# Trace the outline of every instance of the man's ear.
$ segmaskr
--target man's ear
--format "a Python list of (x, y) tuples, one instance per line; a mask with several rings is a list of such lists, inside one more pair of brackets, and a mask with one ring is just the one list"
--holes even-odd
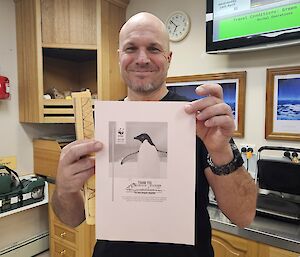
[(170, 63), (172, 59), (172, 51), (170, 51), (167, 57), (168, 62)]

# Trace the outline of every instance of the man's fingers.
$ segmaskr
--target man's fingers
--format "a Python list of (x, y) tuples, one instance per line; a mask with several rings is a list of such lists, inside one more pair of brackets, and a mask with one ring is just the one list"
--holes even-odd
[(197, 120), (204, 121), (211, 118), (215, 116), (219, 116), (226, 115), (233, 118), (232, 110), (230, 106), (224, 103), (220, 103), (218, 104), (212, 105), (208, 107), (203, 110), (198, 112), (196, 116)]
[(80, 185), (83, 186), (86, 181), (92, 176), (96, 173), (95, 172), (94, 168), (89, 168), (91, 169), (88, 169), (82, 172), (80, 172), (74, 175), (74, 179), (78, 181), (79, 181)]
[(222, 87), (218, 84), (204, 84), (200, 86), (199, 85), (196, 89), (196, 93), (199, 95), (204, 96), (214, 96), (218, 98), (223, 99), (223, 91)]
[(75, 163), (70, 165), (70, 168), (68, 169), (72, 170), (73, 174), (79, 174), (77, 173), (85, 172), (87, 170), (94, 169), (95, 167), (95, 158), (93, 157), (88, 156), (86, 157), (81, 159)]
[(211, 118), (206, 120), (204, 123), (205, 126), (208, 127), (220, 127), (224, 129), (234, 129), (234, 124), (231, 117), (227, 115), (223, 115), (221, 116), (215, 116)]
[(222, 100), (216, 97), (212, 96), (208, 96), (208, 97), (193, 101), (193, 102), (188, 103), (185, 107), (186, 112), (190, 114), (195, 113), (201, 111), (202, 111), (207, 108), (211, 106), (219, 104), (224, 102)]
[(71, 164), (78, 160), (87, 155), (89, 155), (102, 149), (103, 146), (101, 142), (93, 140), (82, 140), (84, 141), (80, 141), (71, 143), (72, 145), (67, 148), (62, 150), (61, 156), (61, 160), (65, 163), (65, 165)]
[(96, 141), (93, 139), (78, 139), (80, 140), (76, 140), (66, 145), (63, 149), (63, 151), (69, 151), (67, 150), (73, 147), (73, 146), (81, 144)]

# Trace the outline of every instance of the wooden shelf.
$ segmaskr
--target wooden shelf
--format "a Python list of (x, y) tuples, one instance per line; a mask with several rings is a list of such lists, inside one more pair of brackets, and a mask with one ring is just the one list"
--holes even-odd
[(62, 49), (73, 49), (90, 50), (97, 50), (97, 45), (83, 45), (65, 44), (49, 43), (43, 43), (42, 46), (44, 48)]

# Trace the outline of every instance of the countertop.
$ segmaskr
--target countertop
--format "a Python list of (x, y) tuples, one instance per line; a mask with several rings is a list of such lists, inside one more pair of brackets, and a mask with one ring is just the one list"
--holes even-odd
[(211, 224), (212, 228), (218, 230), (231, 234), (239, 236), (244, 238), (266, 244), (283, 249), (295, 252), (300, 253), (300, 224), (291, 223), (283, 221), (269, 217), (265, 217), (257, 215), (252, 223), (249, 227), (242, 229), (231, 223), (229, 219), (214, 205), (208, 206), (208, 211), (210, 215)]

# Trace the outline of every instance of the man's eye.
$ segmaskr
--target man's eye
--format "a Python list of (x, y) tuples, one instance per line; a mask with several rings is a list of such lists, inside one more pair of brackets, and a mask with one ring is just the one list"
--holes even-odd
[(129, 47), (125, 48), (124, 52), (127, 53), (131, 53), (135, 51), (137, 49), (134, 47)]
[(161, 51), (161, 50), (155, 47), (152, 47), (148, 48), (148, 51), (152, 53), (160, 53)]

